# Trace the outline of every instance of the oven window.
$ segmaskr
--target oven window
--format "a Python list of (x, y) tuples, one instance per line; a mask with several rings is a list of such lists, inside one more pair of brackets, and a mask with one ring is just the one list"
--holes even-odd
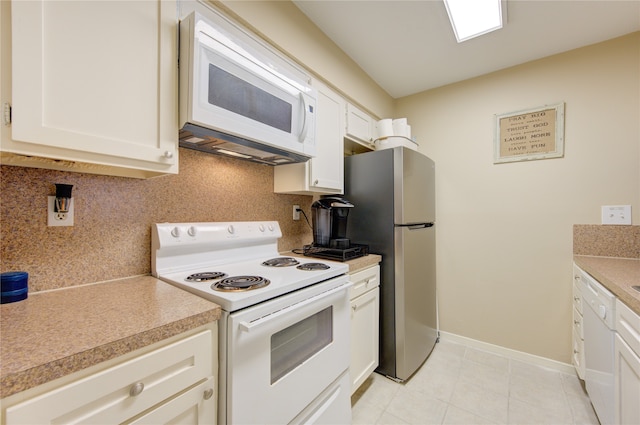
[(295, 324), (276, 333), (271, 336), (271, 385), (331, 343), (333, 339), (333, 307), (331, 306), (319, 312), (300, 321)]
[(208, 103), (214, 105), (288, 133), (292, 132), (292, 105), (281, 99), (239, 78), (216, 66), (209, 64), (209, 82)]

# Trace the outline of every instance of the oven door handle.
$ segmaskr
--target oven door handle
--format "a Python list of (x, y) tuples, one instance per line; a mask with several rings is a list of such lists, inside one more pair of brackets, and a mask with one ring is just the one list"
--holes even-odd
[(291, 305), (268, 315), (249, 322), (243, 321), (239, 322), (239, 327), (243, 330), (247, 332), (289, 313), (293, 310), (313, 303), (342, 291), (347, 290), (352, 284), (350, 281), (340, 286), (324, 292), (312, 297)]

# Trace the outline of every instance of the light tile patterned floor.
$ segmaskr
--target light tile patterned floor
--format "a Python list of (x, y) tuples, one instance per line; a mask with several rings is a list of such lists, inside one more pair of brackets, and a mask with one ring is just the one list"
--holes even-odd
[(424, 365), (408, 382), (401, 384), (374, 373), (352, 397), (353, 415), (353, 424), (568, 424), (598, 424), (597, 418), (577, 377), (451, 342), (440, 342)]

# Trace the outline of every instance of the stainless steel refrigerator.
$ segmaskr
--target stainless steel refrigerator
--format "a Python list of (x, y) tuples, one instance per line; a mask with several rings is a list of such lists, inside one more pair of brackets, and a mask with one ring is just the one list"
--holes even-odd
[(400, 381), (408, 380), (428, 357), (438, 339), (436, 293), (435, 244), (435, 165), (432, 160), (418, 152), (402, 147), (398, 147), (345, 157), (345, 196), (354, 206), (350, 211), (347, 236), (352, 243), (369, 245), (369, 252), (381, 255), (380, 328), (380, 360), (377, 372)]

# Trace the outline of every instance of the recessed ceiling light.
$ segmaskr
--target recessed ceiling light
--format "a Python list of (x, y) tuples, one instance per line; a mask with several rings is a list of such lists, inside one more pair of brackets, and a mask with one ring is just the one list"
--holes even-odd
[(443, 0), (458, 43), (502, 28), (502, 13), (501, 0)]

